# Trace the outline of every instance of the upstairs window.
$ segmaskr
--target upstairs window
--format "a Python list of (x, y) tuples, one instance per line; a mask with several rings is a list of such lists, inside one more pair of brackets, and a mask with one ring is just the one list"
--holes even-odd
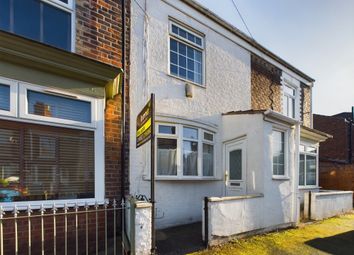
[(72, 51), (72, 41), (73, 33), (72, 29), (73, 17), (73, 0), (9, 0), (0, 0), (0, 29), (6, 31), (34, 40), (59, 48), (70, 51)]
[(290, 86), (286, 85), (284, 85), (283, 88), (283, 114), (291, 118), (295, 118), (295, 109), (296, 93), (296, 89)]
[(197, 84), (202, 85), (203, 83), (203, 58), (204, 42), (203, 37), (175, 23), (171, 22), (170, 31), (170, 74)]

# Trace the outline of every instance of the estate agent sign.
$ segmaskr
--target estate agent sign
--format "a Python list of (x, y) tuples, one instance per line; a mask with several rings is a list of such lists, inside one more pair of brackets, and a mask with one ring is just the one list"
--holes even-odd
[(141, 146), (147, 142), (152, 138), (152, 126), (153, 110), (152, 97), (139, 114), (138, 113), (137, 119), (137, 123), (136, 142), (136, 146), (137, 148)]

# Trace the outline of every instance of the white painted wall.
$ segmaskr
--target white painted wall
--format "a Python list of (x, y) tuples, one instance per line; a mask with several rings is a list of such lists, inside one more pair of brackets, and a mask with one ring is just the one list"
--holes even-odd
[(310, 218), (314, 220), (320, 220), (338, 215), (345, 213), (351, 212), (353, 209), (353, 191), (332, 191), (328, 190), (330, 191), (311, 192), (311, 200), (310, 204), (308, 199), (309, 193), (305, 194), (305, 208), (304, 212), (307, 219), (309, 217), (308, 212), (309, 212), (308, 207), (311, 206), (311, 213)]
[(127, 209), (125, 216), (126, 224), (126, 233), (129, 240), (131, 250), (131, 254), (142, 255), (146, 255), (151, 254), (151, 249), (152, 245), (151, 241), (152, 233), (151, 225), (152, 215), (152, 204), (147, 202), (139, 201), (130, 196), (127, 201)]
[[(217, 179), (209, 181), (176, 181), (156, 181), (157, 218), (156, 225), (160, 228), (193, 222), (201, 220), (200, 202), (204, 196), (223, 196), (222, 166), (221, 127), (222, 113), (234, 110), (245, 110), (251, 108), (250, 69), (250, 53), (225, 37), (160, 0), (148, 0), (146, 10), (147, 16), (136, 3), (132, 1), (130, 94), (131, 102), (131, 116), (130, 174), (131, 194), (144, 194), (150, 196), (150, 183), (144, 176), (149, 177), (149, 144), (138, 149), (135, 148), (136, 122), (136, 116), (148, 100), (150, 92), (156, 94), (156, 110), (159, 116), (165, 116), (176, 117), (174, 122), (180, 122), (181, 120), (196, 121), (212, 126), (216, 133), (216, 143), (215, 147)], [(181, 80), (168, 75), (169, 16), (174, 18), (205, 34), (205, 87), (193, 86), (193, 98), (186, 98), (185, 93), (185, 82)], [(195, 11), (187, 7), (183, 10), (190, 14)], [(143, 8), (145, 8), (145, 1), (138, 1)], [(195, 122), (191, 124), (199, 125)]]
[[(148, 100), (151, 92), (156, 94), (156, 102), (157, 120), (167, 120), (173, 123), (187, 123), (193, 126), (206, 127), (215, 132), (216, 175), (214, 180), (156, 180), (156, 189), (157, 212), (156, 226), (160, 228), (200, 221), (202, 217), (200, 202), (206, 196), (225, 196), (223, 145), (225, 141), (234, 139), (247, 134), (247, 194), (264, 193), (264, 214), (268, 216), (266, 223), (270, 225), (294, 221), (297, 197), (293, 197), (297, 187), (293, 179), (296, 163), (295, 156), (295, 135), (293, 130), (289, 130), (290, 140), (289, 178), (281, 180), (272, 179), (271, 133), (273, 124), (264, 121), (261, 115), (230, 117), (221, 115), (230, 111), (247, 110), (251, 108), (251, 74), (249, 46), (245, 46), (241, 39), (213, 22), (180, 1), (160, 0), (137, 0), (132, 2), (131, 30), (130, 113), (130, 189), (132, 195), (143, 194), (150, 198), (149, 168), (150, 164), (150, 148), (148, 144), (136, 150), (136, 117)], [(168, 61), (169, 51), (169, 16), (204, 34), (205, 38), (205, 87), (193, 85), (193, 98), (185, 97), (185, 81), (168, 75), (169, 65)]]
[(268, 225), (269, 216), (264, 207), (266, 206), (267, 200), (261, 193), (256, 195), (218, 198), (209, 198), (208, 209), (209, 207), (208, 232), (208, 244), (211, 246), (219, 244), (232, 238), (240, 234), (249, 234), (260, 233), (280, 228), (288, 227), (294, 224), (291, 222), (284, 222), (280, 220), (277, 224)]
[[(246, 170), (247, 174), (247, 194), (251, 194), (260, 193), (264, 194), (263, 201), (259, 207), (259, 209), (265, 217), (262, 226), (265, 227), (293, 222), (296, 222), (297, 200), (297, 185), (295, 185), (293, 175), (298, 173), (296, 165), (296, 161), (297, 155), (295, 146), (297, 141), (295, 137), (295, 129), (288, 126), (279, 126), (279, 124), (263, 120), (263, 114), (244, 114), (240, 115), (232, 115), (224, 116), (223, 121), (223, 133), (224, 141), (232, 139), (238, 136), (247, 135), (247, 166)], [(286, 178), (282, 179), (273, 178), (272, 169), (272, 131), (274, 127), (281, 127), (288, 130), (288, 165)], [(225, 226), (229, 224), (226, 218)]]

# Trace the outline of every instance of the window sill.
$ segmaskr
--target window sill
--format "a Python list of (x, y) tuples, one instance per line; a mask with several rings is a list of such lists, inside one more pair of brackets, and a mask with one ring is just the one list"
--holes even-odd
[(299, 184), (298, 189), (301, 190), (307, 190), (314, 189), (318, 189), (322, 188), (320, 186), (316, 186), (310, 185), (312, 186), (308, 185), (310, 186), (300, 186)]
[(272, 176), (272, 180), (287, 181), (291, 180), (290, 179), (290, 177), (286, 176)]
[(206, 87), (204, 83), (203, 84), (199, 84), (189, 80), (179, 77), (169, 73), (167, 73), (168, 76), (179, 80), (193, 85), (197, 86), (201, 88), (206, 89)]
[(56, 208), (64, 208), (65, 205), (70, 208), (76, 206), (76, 205), (81, 207), (86, 205), (91, 206), (95, 205), (97, 203), (98, 205), (102, 205), (110, 200), (106, 199), (102, 200), (99, 201), (93, 198), (91, 198), (86, 199), (78, 199), (56, 200), (52, 200), (30, 201), (26, 201), (20, 202), (22, 201), (10, 202), (0, 202), (0, 205), (4, 211), (13, 211), (16, 206), (16, 210), (23, 211), (28, 210), (29, 206), (31, 210), (39, 210), (42, 205), (44, 209), (52, 209), (54, 204)]

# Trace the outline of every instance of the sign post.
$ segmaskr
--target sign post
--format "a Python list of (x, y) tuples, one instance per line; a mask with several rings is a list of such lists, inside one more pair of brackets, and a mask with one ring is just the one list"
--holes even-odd
[(150, 191), (152, 207), (152, 216), (151, 225), (152, 223), (151, 229), (152, 233), (151, 242), (151, 254), (156, 254), (155, 224), (155, 96), (152, 92), (151, 98), (140, 113), (138, 114), (137, 119), (136, 145), (137, 149), (138, 148), (143, 145), (150, 140), (151, 142), (151, 182)]

